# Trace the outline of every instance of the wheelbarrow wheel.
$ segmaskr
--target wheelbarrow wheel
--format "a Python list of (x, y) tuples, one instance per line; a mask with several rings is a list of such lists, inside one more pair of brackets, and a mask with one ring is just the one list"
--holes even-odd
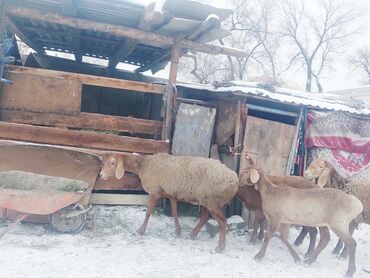
[(50, 220), (50, 225), (52, 228), (54, 230), (61, 233), (77, 233), (82, 230), (86, 223), (86, 213), (77, 214), (79, 213), (77, 213), (72, 216), (68, 217), (64, 217), (67, 215), (74, 212), (77, 212), (82, 209), (81, 207), (73, 205), (67, 207), (62, 209), (51, 215)]

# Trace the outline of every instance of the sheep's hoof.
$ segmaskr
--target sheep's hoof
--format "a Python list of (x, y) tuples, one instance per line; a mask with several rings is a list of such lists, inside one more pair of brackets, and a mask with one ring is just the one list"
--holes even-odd
[(352, 278), (355, 271), (351, 270), (352, 271), (348, 270), (347, 271), (345, 275), (345, 277), (347, 277)]
[(256, 261), (260, 261), (264, 256), (263, 254), (259, 253), (258, 253), (254, 256), (254, 260)]
[(258, 237), (258, 240), (262, 241), (264, 237), (263, 233), (261, 236), (261, 233)]
[(177, 237), (180, 237), (181, 233), (181, 230), (176, 230), (175, 232)]
[(310, 265), (315, 262), (315, 258), (309, 257), (304, 261), (304, 262), (309, 265)]
[(256, 240), (257, 242), (256, 238), (251, 238), (249, 241), (249, 243), (253, 245), (256, 244)]
[(145, 231), (144, 229), (140, 228), (137, 230), (137, 233), (140, 235), (144, 235)]
[(196, 239), (197, 235), (196, 233), (191, 232), (189, 236), (191, 240), (192, 238), (193, 240)]
[(312, 256), (312, 252), (307, 252), (304, 256), (305, 259), (307, 259), (311, 257)]
[(225, 246), (218, 246), (215, 248), (215, 252), (220, 253), (225, 249)]

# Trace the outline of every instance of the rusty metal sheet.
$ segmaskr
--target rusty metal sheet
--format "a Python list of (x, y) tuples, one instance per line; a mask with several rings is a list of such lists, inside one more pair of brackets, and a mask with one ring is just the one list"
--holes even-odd
[(3, 85), (0, 95), (0, 109), (17, 110), (35, 112), (53, 113), (75, 115), (79, 114), (81, 110), (82, 82), (71, 80), (62, 78), (58, 78), (35, 76), (23, 73), (6, 72), (5, 77), (6, 78), (13, 81), (13, 84), (7, 85)]
[(192, 104), (180, 103), (176, 119), (175, 130), (173, 138), (172, 150), (172, 154), (177, 155), (183, 155), (196, 156), (209, 157), (211, 143), (214, 126), (215, 123), (216, 109)]

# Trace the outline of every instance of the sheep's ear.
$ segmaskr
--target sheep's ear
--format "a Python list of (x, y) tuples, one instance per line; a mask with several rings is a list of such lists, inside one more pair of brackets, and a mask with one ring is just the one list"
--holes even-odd
[(322, 172), (318, 179), (317, 185), (320, 187), (324, 187), (326, 185), (330, 175), (330, 171), (331, 171), (327, 166)]
[(258, 171), (256, 169), (252, 169), (250, 173), (250, 179), (253, 184), (257, 183), (260, 177)]
[(125, 170), (124, 172), (123, 161), (122, 159), (118, 159), (117, 167), (116, 168), (115, 175), (116, 179), (120, 179), (124, 176)]

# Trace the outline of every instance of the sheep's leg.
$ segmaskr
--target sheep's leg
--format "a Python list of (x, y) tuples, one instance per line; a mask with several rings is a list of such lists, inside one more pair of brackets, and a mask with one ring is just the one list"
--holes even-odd
[(208, 221), (209, 217), (209, 213), (208, 209), (202, 206), (201, 208), (201, 212), (200, 219), (198, 223), (194, 228), (191, 233), (189, 237), (193, 239), (196, 238), (201, 229), (205, 224)]
[(268, 219), (269, 223), (268, 229), (265, 235), (264, 243), (263, 244), (259, 252), (255, 255), (254, 260), (261, 260), (265, 255), (266, 250), (269, 242), (272, 236), (273, 236), (277, 229), (279, 225), (279, 223), (270, 219)]
[(296, 251), (293, 248), (288, 241), (288, 238), (290, 226), (289, 224), (284, 224), (280, 225), (280, 237), (283, 242), (287, 247), (290, 253), (293, 257), (296, 263), (300, 262), (300, 258)]
[(142, 235), (145, 233), (146, 228), (148, 221), (150, 217), (153, 212), (156, 205), (161, 196), (162, 195), (156, 194), (149, 194), (148, 202), (147, 207), (146, 215), (144, 221), (142, 225), (138, 230), (137, 232)]
[(342, 249), (343, 247), (343, 243), (339, 238), (338, 241), (333, 251), (332, 250), (332, 254), (338, 255)]
[[(260, 235), (262, 229), (262, 239), (263, 237), (263, 233), (264, 233), (262, 224), (264, 216), (263, 211), (259, 209), (258, 208), (255, 212), (255, 216), (253, 224), (253, 230), (252, 235), (249, 242), (253, 244), (255, 244), (257, 240), (257, 235), (259, 227), (260, 229)], [(260, 236), (259, 234), (258, 238)]]
[(219, 241), (218, 245), (215, 250), (216, 252), (220, 252), (224, 250), (225, 248), (226, 233), (227, 223), (226, 219), (222, 212), (219, 209), (215, 210), (208, 209), (211, 215), (215, 218), (219, 225), (219, 233), (220, 233), (219, 237)]
[[(342, 251), (342, 252), (339, 257), (344, 259), (347, 258), (348, 254), (348, 250), (347, 246), (345, 246)], [(349, 227), (349, 232), (351, 236), (352, 236), (355, 229), (356, 229), (356, 226), (352, 221)]]
[(294, 243), (295, 246), (298, 246), (302, 244), (304, 239), (306, 236), (308, 232), (306, 227), (304, 226), (303, 226), (301, 231), (299, 235), (296, 239)]
[(346, 273), (346, 277), (352, 277), (353, 274), (356, 270), (356, 264), (355, 260), (356, 246), (357, 244), (353, 237), (351, 236), (349, 232), (338, 228), (332, 228), (333, 232), (343, 241), (345, 245), (348, 249), (349, 255), (349, 261), (348, 268)]
[(179, 223), (177, 208), (177, 200), (173, 198), (169, 198), (170, 200), (171, 208), (171, 212), (175, 222), (175, 231), (177, 236), (180, 236), (181, 232), (181, 227)]
[(265, 218), (263, 214), (263, 219), (261, 219), (260, 224), (260, 229), (258, 237), (258, 240), (263, 240), (264, 236), (264, 224)]
[(307, 229), (310, 237), (310, 240), (309, 247), (305, 255), (305, 259), (306, 258), (310, 257), (314, 250), (316, 245), (317, 230), (316, 227), (302, 227)]
[(319, 243), (317, 247), (306, 261), (309, 264), (311, 264), (316, 261), (317, 258), (324, 248), (326, 247), (330, 240), (330, 235), (328, 227), (324, 226), (325, 227), (319, 227), (320, 235), (320, 239)]

